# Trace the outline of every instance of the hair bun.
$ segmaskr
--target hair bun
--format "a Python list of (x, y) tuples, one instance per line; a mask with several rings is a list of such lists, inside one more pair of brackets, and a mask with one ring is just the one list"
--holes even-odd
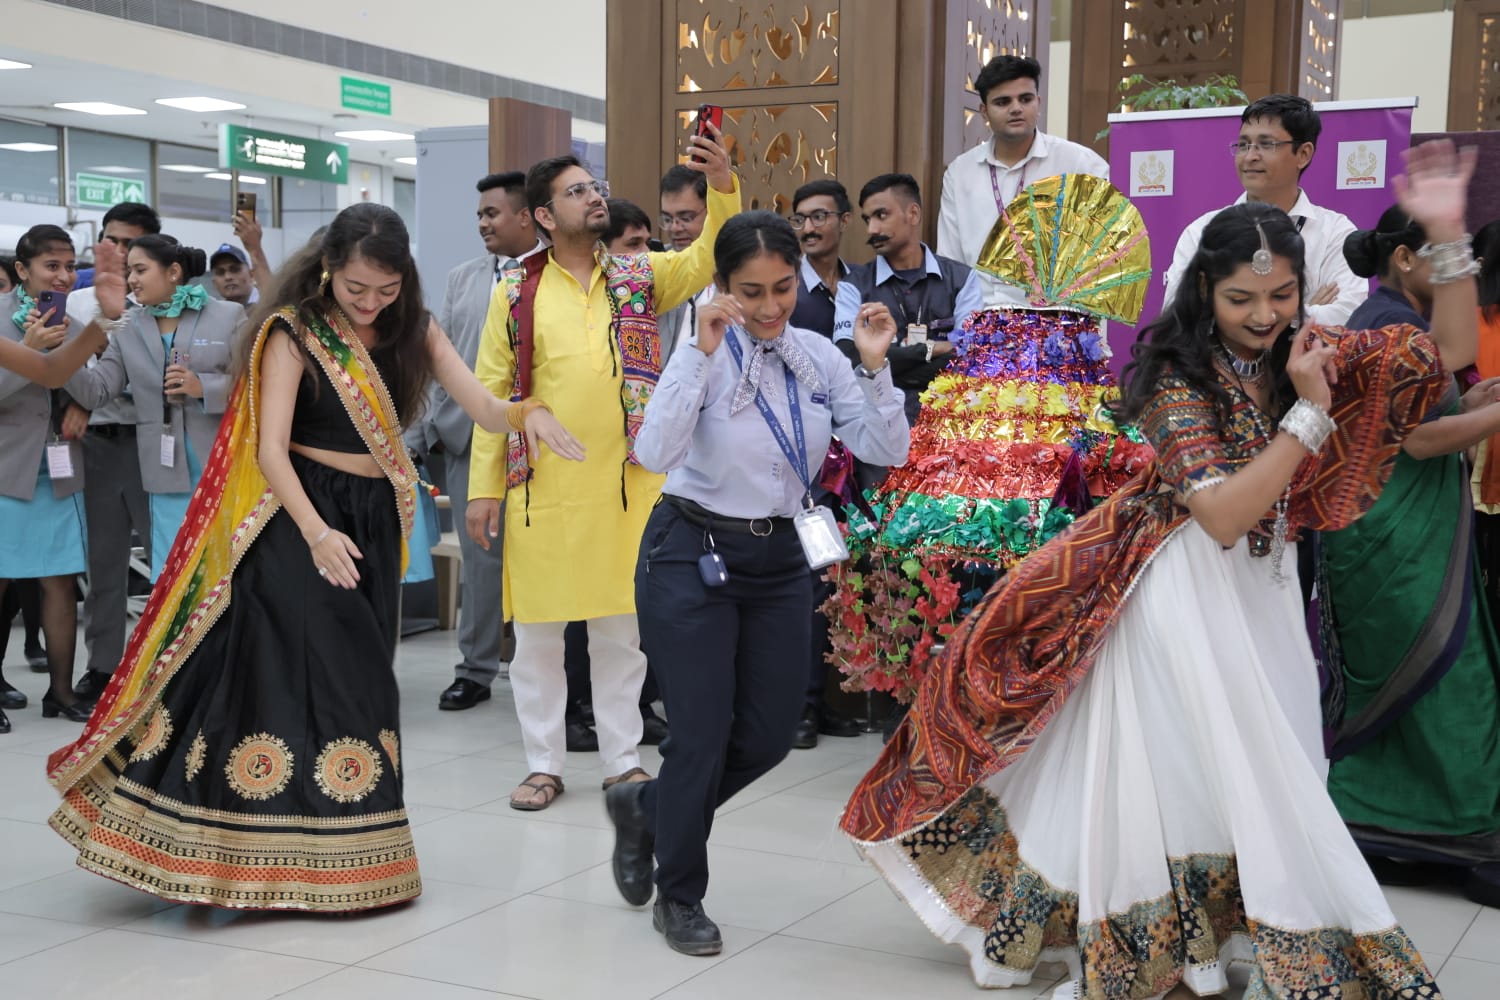
[(1358, 276), (1366, 279), (1376, 277), (1381, 265), (1378, 232), (1373, 230), (1356, 230), (1346, 237), (1343, 247), (1343, 254), (1352, 271)]
[(207, 254), (201, 249), (183, 245), (179, 245), (177, 252), (178, 261), (183, 270), (184, 283), (207, 273)]

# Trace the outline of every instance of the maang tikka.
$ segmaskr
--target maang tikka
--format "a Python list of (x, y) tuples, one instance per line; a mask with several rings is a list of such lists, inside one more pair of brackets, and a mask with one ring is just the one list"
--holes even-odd
[(1267, 237), (1261, 225), (1258, 221), (1255, 225), (1260, 239), (1260, 248), (1252, 254), (1251, 264), (1252, 270), (1256, 275), (1263, 276), (1269, 275), (1273, 269), (1273, 258)]

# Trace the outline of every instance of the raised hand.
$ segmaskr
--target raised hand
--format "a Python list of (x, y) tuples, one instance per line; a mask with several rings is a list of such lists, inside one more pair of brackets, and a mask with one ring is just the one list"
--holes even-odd
[(106, 319), (117, 319), (126, 309), (126, 285), (124, 277), (124, 253), (115, 243), (105, 240), (94, 246), (95, 275), (93, 286), (102, 317)]
[(47, 314), (41, 314), (34, 308), (28, 312), (22, 343), (27, 347), (39, 351), (49, 351), (63, 342), (67, 334), (67, 325), (65, 321), (55, 326), (49, 326), (48, 321), (59, 307), (48, 308)]
[(705, 174), (710, 185), (720, 193), (733, 193), (734, 183), (728, 154), (722, 142), (722, 132), (710, 122), (705, 122), (713, 138), (693, 134), (689, 139), (691, 156), (687, 164), (688, 168)]
[(1423, 143), (1406, 153), (1406, 174), (1394, 177), (1392, 182), (1400, 207), (1425, 230), (1430, 242), (1450, 242), (1461, 238), (1464, 232), (1468, 188), (1477, 160), (1477, 149), (1469, 146), (1457, 151), (1451, 141), (1444, 139)]
[(867, 371), (873, 372), (884, 364), (887, 352), (896, 335), (896, 326), (893, 316), (884, 304), (877, 302), (868, 302), (861, 305), (853, 323), (853, 338), (860, 355), (862, 364)]
[(712, 355), (722, 342), (730, 326), (744, 326), (743, 307), (733, 295), (721, 294), (697, 310), (697, 327), (696, 348), (706, 355)]
[(1336, 352), (1333, 346), (1311, 332), (1301, 332), (1293, 335), (1291, 352), (1286, 367), (1287, 374), (1291, 379), (1299, 397), (1328, 410), (1331, 403), (1331, 385), (1337, 381), (1337, 373), (1334, 361)]

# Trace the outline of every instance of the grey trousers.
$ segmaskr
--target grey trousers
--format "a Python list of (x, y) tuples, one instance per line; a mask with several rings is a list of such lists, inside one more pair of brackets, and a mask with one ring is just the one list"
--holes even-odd
[(83, 439), (84, 503), (87, 525), (87, 562), (89, 586), (83, 607), (83, 626), (88, 670), (111, 675), (122, 657), (127, 634), (127, 603), (132, 528), (149, 554), (151, 545), (149, 502), (142, 485), (134, 425), (111, 425), (104, 433), (91, 427)]
[(500, 535), (493, 539), (487, 551), (468, 538), (464, 523), (469, 481), (469, 451), (459, 455), (443, 453), (431, 455), (429, 461), (434, 464), (441, 463), (446, 490), (451, 498), (451, 511), (462, 557), (462, 572), (458, 642), (463, 661), (455, 667), (455, 679), (467, 679), (486, 686), (490, 686), (499, 672), (504, 632), (502, 588), (503, 505)]

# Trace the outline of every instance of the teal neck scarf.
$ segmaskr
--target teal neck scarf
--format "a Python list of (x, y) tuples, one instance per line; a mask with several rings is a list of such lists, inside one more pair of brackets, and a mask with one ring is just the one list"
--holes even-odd
[(186, 308), (201, 312), (209, 297), (206, 289), (200, 285), (179, 285), (175, 289), (172, 299), (168, 302), (149, 307), (150, 314), (156, 317), (174, 318), (179, 317)]
[(30, 311), (37, 306), (36, 301), (26, 290), (22, 284), (14, 286), (19, 307), (12, 317), (14, 324), (24, 333), (26, 326), (26, 318)]

